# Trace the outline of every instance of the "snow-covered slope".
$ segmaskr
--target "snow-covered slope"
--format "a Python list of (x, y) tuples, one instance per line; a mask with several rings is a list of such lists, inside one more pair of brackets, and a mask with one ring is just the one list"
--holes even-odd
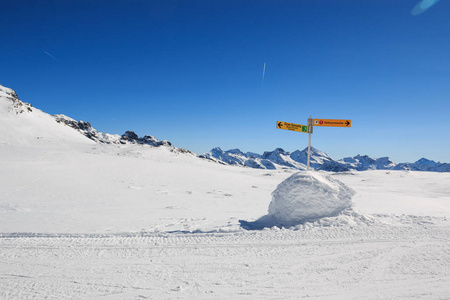
[[(290, 153), (279, 148), (262, 154), (244, 153), (237, 149), (226, 151), (216, 148), (206, 157), (223, 163), (218, 164), (202, 159), (187, 151), (181, 151), (165, 142), (161, 142), (150, 136), (140, 138), (131, 131), (121, 136), (98, 133), (88, 122), (77, 121), (62, 115), (51, 116), (19, 100), (14, 90), (0, 87), (0, 151), (1, 231), (6, 232), (18, 231), (57, 232), (98, 232), (132, 230), (171, 230), (209, 228), (232, 228), (239, 227), (238, 219), (258, 218), (266, 213), (271, 193), (277, 185), (296, 169), (305, 169), (306, 150)], [(335, 162), (327, 155), (313, 148), (311, 162), (314, 167)], [(244, 169), (230, 167), (222, 164), (231, 164), (253, 167)], [(422, 164), (435, 165), (431, 162), (422, 160)]]
[(135, 144), (152, 146), (156, 147), (163, 146), (169, 147), (172, 152), (195, 154), (187, 150), (175, 147), (167, 140), (160, 141), (153, 136), (147, 135), (140, 137), (132, 131), (126, 131), (123, 135), (111, 134), (99, 132), (88, 122), (75, 120), (62, 114), (50, 115), (20, 100), (15, 91), (0, 85), (0, 143), (11, 146), (22, 144), (20, 145), (37, 146), (42, 148), (49, 147), (54, 147), (64, 149), (75, 149), (83, 145), (93, 145), (98, 143), (122, 145), (125, 144)]
[[(180, 149), (163, 142), (161, 147), (153, 147), (161, 143), (150, 136), (139, 138), (131, 132), (118, 136), (100, 134), (87, 123), (60, 116), (54, 117), (19, 100), (14, 91), (1, 87), (0, 106), (0, 232), (39, 232), (43, 233), (60, 232), (114, 232), (147, 230), (154, 231), (187, 230), (240, 227), (237, 219), (263, 215), (267, 207), (258, 206), (266, 196), (270, 201), (270, 189), (276, 186), (278, 180), (274, 174), (266, 175), (266, 170), (250, 170), (243, 172), (200, 158), (191, 152)], [(242, 202), (250, 190), (253, 200)], [(247, 211), (252, 211), (254, 215), (247, 215)]]
[(47, 114), (27, 103), (21, 101), (13, 90), (4, 87), (0, 85), (0, 144), (8, 147), (12, 147), (18, 145), (33, 147), (45, 144), (49, 147), (59, 146), (63, 148), (71, 148), (73, 144), (90, 145), (95, 144), (71, 128), (58, 124), (52, 116)]
[[(272, 163), (275, 169), (240, 168), (212, 162), (168, 146), (153, 147), (139, 144), (139, 138), (131, 133), (121, 136), (104, 136), (80, 121), (73, 121), (72, 127), (18, 100), (14, 92), (2, 87), (0, 93), (0, 299), (256, 299), (294, 299), (305, 298), (328, 299), (447, 299), (449, 294), (450, 262), (449, 222), (450, 210), (450, 173), (375, 170), (337, 173), (297, 171), (287, 166), (302, 163), (302, 154), (293, 156), (280, 149), (260, 155), (232, 150), (228, 159)], [(239, 219), (250, 223), (266, 215), (275, 216), (278, 225), (293, 226), (288, 229), (275, 227), (249, 232), (239, 225)], [(347, 189), (330, 178), (337, 179), (356, 192), (350, 209)], [(435, 165), (423, 159), (419, 165)]]

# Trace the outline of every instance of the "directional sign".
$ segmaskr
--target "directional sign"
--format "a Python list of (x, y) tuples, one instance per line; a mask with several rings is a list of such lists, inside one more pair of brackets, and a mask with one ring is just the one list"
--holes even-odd
[(307, 170), (311, 169), (310, 168), (311, 146), (311, 136), (313, 133), (313, 128), (316, 126), (339, 127), (351, 127), (351, 120), (329, 119), (313, 119), (311, 115), (308, 119), (308, 125), (303, 125), (285, 122), (277, 121), (277, 128), (286, 130), (290, 130), (295, 131), (307, 133), (309, 134), (308, 145), (307, 166)]
[(277, 128), (280, 129), (295, 131), (301, 132), (308, 133), (308, 126), (304, 125), (297, 124), (285, 122), (279, 121), (277, 121)]
[(318, 126), (337, 127), (351, 127), (351, 120), (347, 120), (331, 119), (314, 119), (313, 126)]

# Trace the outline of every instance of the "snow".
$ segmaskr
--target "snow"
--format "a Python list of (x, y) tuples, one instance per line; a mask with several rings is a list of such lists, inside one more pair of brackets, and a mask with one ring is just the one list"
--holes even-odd
[(450, 173), (421, 172), (409, 171), (387, 171), (375, 170), (373, 171), (347, 173), (335, 173), (331, 175), (349, 186), (356, 191), (353, 201), (357, 210), (370, 214), (388, 214), (443, 217), (450, 216)]
[(299, 172), (294, 174), (278, 185), (272, 194), (273, 198), (269, 206), (269, 215), (271, 215), (277, 220), (279, 224), (288, 227), (301, 223), (326, 217), (332, 217), (337, 215), (344, 210), (351, 207), (352, 203), (351, 199), (355, 192), (349, 188), (344, 184), (328, 175), (311, 172)]
[[(16, 98), (15, 93), (11, 90), (6, 94), (0, 90), (0, 145), (12, 148), (8, 151), (18, 150), (27, 147), (47, 149), (56, 147), (60, 149), (75, 147), (78, 145), (91, 145), (95, 143), (87, 139), (71, 128), (58, 124), (51, 115), (45, 113), (27, 103), (22, 102)], [(0, 86), (0, 89), (5, 90), (5, 88)]]
[(249, 229), (278, 226), (287, 228), (307, 222), (313, 222), (322, 218), (326, 218), (338, 216), (343, 211), (352, 207), (352, 203), (351, 199), (354, 194), (354, 191), (338, 180), (329, 175), (312, 171), (305, 171), (294, 174), (279, 184), (273, 192), (267, 215), (254, 222), (241, 221), (242, 226)]
[(163, 235), (120, 235), (75, 237), (71, 236), (49, 237), (20, 237), (0, 239), (0, 298), (8, 299), (304, 299), (447, 299), (450, 292), (448, 281), (450, 277), (450, 255), (449, 226), (444, 227), (426, 222), (419, 226), (415, 224), (400, 226), (314, 227), (300, 230), (272, 230), (231, 233), (195, 233), (191, 234), (175, 233)]
[[(450, 293), (450, 173), (375, 170), (360, 172), (333, 173), (318, 171), (307, 173), (289, 169), (257, 169), (223, 165), (168, 146), (155, 147), (146, 145), (96, 143), (79, 132), (30, 105), (19, 103), (14, 91), (0, 88), (0, 299), (276, 299), (318, 298), (328, 299), (446, 299)], [(269, 211), (269, 215), (279, 214), (277, 218), (291, 220), (290, 208), (302, 224), (289, 223), (260, 230), (248, 230), (240, 226), (239, 220), (258, 220)], [(336, 203), (327, 202), (334, 196)], [(350, 188), (356, 192), (352, 199)]]
[[(239, 170), (199, 159), (195, 155), (172, 152), (170, 147), (154, 147), (134, 145), (115, 145), (99, 144), (98, 145), (69, 150), (48, 152), (41, 149), (23, 149), (14, 152), (9, 148), (0, 148), (0, 160), (2, 165), (0, 187), (3, 196), (0, 203), (16, 209), (10, 213), (0, 212), (2, 222), (1, 232), (79, 233), (94, 233), (139, 231), (212, 230), (238, 226), (237, 218), (256, 217), (264, 213), (270, 200), (270, 193), (275, 187), (277, 183), (275, 176), (264, 176), (265, 172), (251, 169)], [(259, 202), (267, 198), (265, 207), (259, 207)], [(249, 192), (256, 198), (251, 201), (241, 201), (250, 197)], [(247, 215), (247, 211), (252, 211), (257, 215)]]
[(18, 98), (16, 93), (15, 91), (0, 84), (0, 97), (9, 98), (13, 98), (11, 99)]

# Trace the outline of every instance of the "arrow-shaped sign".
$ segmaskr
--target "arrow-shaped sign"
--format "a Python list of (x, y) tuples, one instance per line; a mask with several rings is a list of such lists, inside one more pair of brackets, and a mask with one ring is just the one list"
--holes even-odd
[(318, 126), (337, 127), (351, 127), (351, 120), (347, 120), (331, 119), (314, 119), (313, 124), (313, 126)]
[(304, 125), (279, 121), (277, 121), (277, 128), (287, 130), (302, 132), (307, 133), (308, 131), (308, 126)]

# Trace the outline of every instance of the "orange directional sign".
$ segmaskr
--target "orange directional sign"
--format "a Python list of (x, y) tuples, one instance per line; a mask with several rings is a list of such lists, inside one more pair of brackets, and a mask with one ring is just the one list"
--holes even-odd
[(314, 119), (313, 122), (313, 126), (318, 126), (337, 127), (351, 127), (351, 120), (347, 120), (331, 119)]
[(307, 133), (308, 131), (308, 126), (304, 125), (297, 124), (285, 122), (279, 121), (277, 121), (277, 128), (280, 129), (295, 131)]

